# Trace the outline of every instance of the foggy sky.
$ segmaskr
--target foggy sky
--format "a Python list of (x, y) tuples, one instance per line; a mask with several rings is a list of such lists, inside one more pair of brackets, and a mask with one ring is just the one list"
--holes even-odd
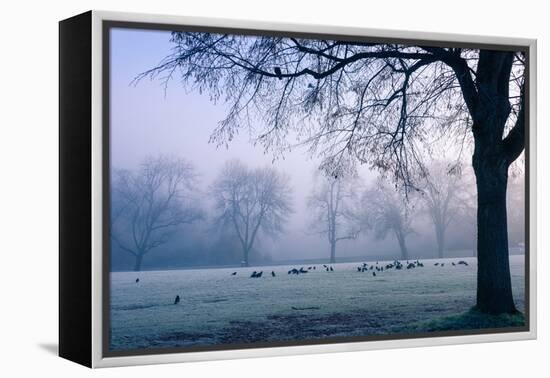
[[(238, 158), (250, 167), (271, 165), (288, 175), (293, 192), (293, 213), (286, 225), (285, 232), (279, 239), (272, 241), (265, 238), (258, 245), (275, 260), (327, 257), (329, 253), (329, 245), (325, 236), (311, 235), (307, 233), (310, 220), (306, 206), (306, 198), (311, 193), (314, 173), (319, 165), (319, 159), (310, 156), (304, 148), (297, 148), (284, 154), (284, 160), (272, 161), (273, 155), (264, 153), (262, 146), (254, 147), (250, 141), (246, 128), (240, 129), (240, 134), (230, 144), (228, 149), (208, 143), (210, 135), (219, 122), (225, 117), (227, 108), (223, 103), (213, 104), (207, 94), (191, 92), (180, 84), (177, 75), (169, 82), (166, 93), (161, 80), (143, 80), (135, 85), (130, 84), (138, 74), (157, 65), (170, 51), (173, 45), (169, 42), (170, 32), (126, 29), (111, 29), (111, 168), (136, 168), (144, 157), (162, 154), (179, 156), (193, 162), (200, 177), (200, 190), (205, 194), (225, 162), (231, 159)], [(376, 242), (366, 235), (355, 241), (344, 241), (338, 244), (337, 256), (354, 256), (379, 253), (392, 248), (398, 253), (397, 243), (390, 234), (386, 241)], [(435, 248), (435, 241), (429, 227), (425, 225), (425, 238), (416, 240), (417, 248)], [(366, 184), (376, 176), (365, 168), (360, 168), (360, 174)], [(415, 241), (411, 238), (410, 248), (414, 253)]]
[[(296, 257), (296, 253), (317, 257), (326, 256), (329, 247), (326, 238), (307, 234), (309, 220), (306, 208), (306, 197), (310, 194), (314, 172), (319, 165), (319, 160), (311, 157), (303, 147), (284, 154), (284, 159), (273, 160), (273, 154), (265, 154), (263, 148), (253, 146), (244, 128), (227, 149), (207, 142), (216, 125), (227, 115), (225, 104), (213, 104), (205, 93), (190, 92), (175, 80), (170, 82), (166, 92), (160, 80), (142, 80), (136, 85), (129, 84), (138, 74), (158, 64), (161, 59), (169, 53), (172, 46), (169, 42), (170, 32), (134, 30), (130, 29), (112, 29), (111, 37), (111, 166), (115, 168), (135, 168), (145, 156), (163, 154), (181, 156), (193, 162), (200, 176), (200, 187), (206, 191), (226, 161), (237, 157), (251, 167), (272, 165), (289, 176), (293, 192), (293, 213), (281, 238), (274, 243), (264, 238), (263, 246), (270, 249), (274, 258), (286, 259)], [(342, 242), (338, 252), (342, 255), (360, 253), (360, 243)], [(366, 170), (362, 170), (364, 177), (370, 176)]]

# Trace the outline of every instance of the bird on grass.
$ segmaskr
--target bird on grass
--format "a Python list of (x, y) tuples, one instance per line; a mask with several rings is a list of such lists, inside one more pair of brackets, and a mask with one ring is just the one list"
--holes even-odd
[(375, 278), (376, 276), (376, 272), (373, 271), (372, 274)]
[(178, 294), (175, 298), (174, 303), (174, 305), (179, 303), (180, 301), (180, 297)]
[(235, 276), (237, 273), (238, 272), (234, 272), (230, 274), (233, 276)]
[(334, 271), (333, 267), (331, 265), (330, 270), (331, 272)]
[(138, 283), (139, 283), (140, 279), (138, 278), (136, 278), (135, 282)]
[(276, 275), (274, 271), (271, 272), (272, 277), (275, 277)]

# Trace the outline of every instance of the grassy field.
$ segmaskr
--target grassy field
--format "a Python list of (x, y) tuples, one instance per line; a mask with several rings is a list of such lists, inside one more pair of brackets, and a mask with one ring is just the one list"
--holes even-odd
[[(306, 274), (288, 275), (288, 270), (301, 266), (286, 266), (141, 272), (119, 272), (111, 274), (111, 350), (117, 350), (274, 341), (287, 341), (348, 336), (364, 336), (481, 328), (496, 328), (523, 325), (522, 314), (500, 317), (487, 317), (471, 309), (475, 302), (476, 262), (473, 258), (436, 260), (422, 260), (424, 267), (378, 272), (373, 276), (371, 271), (361, 273), (356, 270), (360, 263), (333, 264), (334, 272), (326, 272), (320, 264)], [(514, 299), (519, 310), (524, 311), (524, 256), (510, 256)], [(262, 278), (249, 278), (253, 270), (264, 272)], [(451, 264), (459, 260), (466, 260), (469, 266)], [(174, 305), (175, 295), (180, 295), (181, 303)], [(445, 262), (445, 267), (433, 265), (437, 262)], [(387, 264), (380, 261), (379, 266)]]

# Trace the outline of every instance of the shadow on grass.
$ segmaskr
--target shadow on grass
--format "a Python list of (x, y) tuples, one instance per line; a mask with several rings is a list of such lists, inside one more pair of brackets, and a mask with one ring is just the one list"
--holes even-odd
[(394, 328), (392, 332), (401, 333), (416, 333), (425, 332), (452, 331), (499, 328), (522, 327), (526, 325), (523, 313), (519, 312), (512, 314), (508, 314), (492, 315), (481, 312), (474, 307), (468, 311), (461, 314), (442, 317), (425, 321), (410, 324)]

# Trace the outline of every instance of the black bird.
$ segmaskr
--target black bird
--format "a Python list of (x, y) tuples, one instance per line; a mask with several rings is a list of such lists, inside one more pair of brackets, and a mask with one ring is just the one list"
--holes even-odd
[(282, 80), (282, 72), (280, 68), (281, 67), (274, 67), (274, 71), (277, 76), (279, 80)]
[(271, 272), (272, 277), (275, 277), (276, 275), (274, 271)]
[(305, 270), (302, 266), (299, 271), (301, 273), (306, 273), (309, 271)]
[(234, 276), (238, 273), (236, 272), (234, 272), (230, 275)]
[(311, 265), (309, 268), (308, 266), (308, 270), (311, 270), (312, 269)]
[(441, 263), (441, 267), (445, 266), (444, 265), (444, 263)]
[(453, 261), (452, 264), (454, 267), (456, 265)]
[(180, 301), (180, 296), (178, 295), (175, 297), (174, 304), (178, 304)]
[(264, 271), (259, 271), (261, 272), (257, 273), (256, 278), (260, 278), (262, 276), (263, 272)]
[(376, 275), (376, 272), (373, 271), (372, 274), (375, 278)]
[(463, 265), (468, 266), (468, 263), (465, 261), (462, 260), (458, 262), (458, 264), (462, 264)]
[(323, 267), (327, 268), (327, 265), (323, 264)]
[(316, 270), (316, 268), (317, 267), (313, 266), (313, 270)]
[(362, 268), (361, 267), (357, 267), (357, 270), (358, 272), (362, 272)]
[(292, 272), (292, 270), (289, 270), (288, 272), (289, 276)]
[(434, 266), (438, 266), (439, 264), (440, 263), (435, 263)]
[(331, 272), (334, 271), (333, 267), (331, 265), (330, 270)]
[(251, 275), (250, 278), (254, 278), (258, 277), (257, 273), (258, 274), (255, 270)]
[(139, 278), (136, 278), (135, 282), (137, 283), (141, 280)]

